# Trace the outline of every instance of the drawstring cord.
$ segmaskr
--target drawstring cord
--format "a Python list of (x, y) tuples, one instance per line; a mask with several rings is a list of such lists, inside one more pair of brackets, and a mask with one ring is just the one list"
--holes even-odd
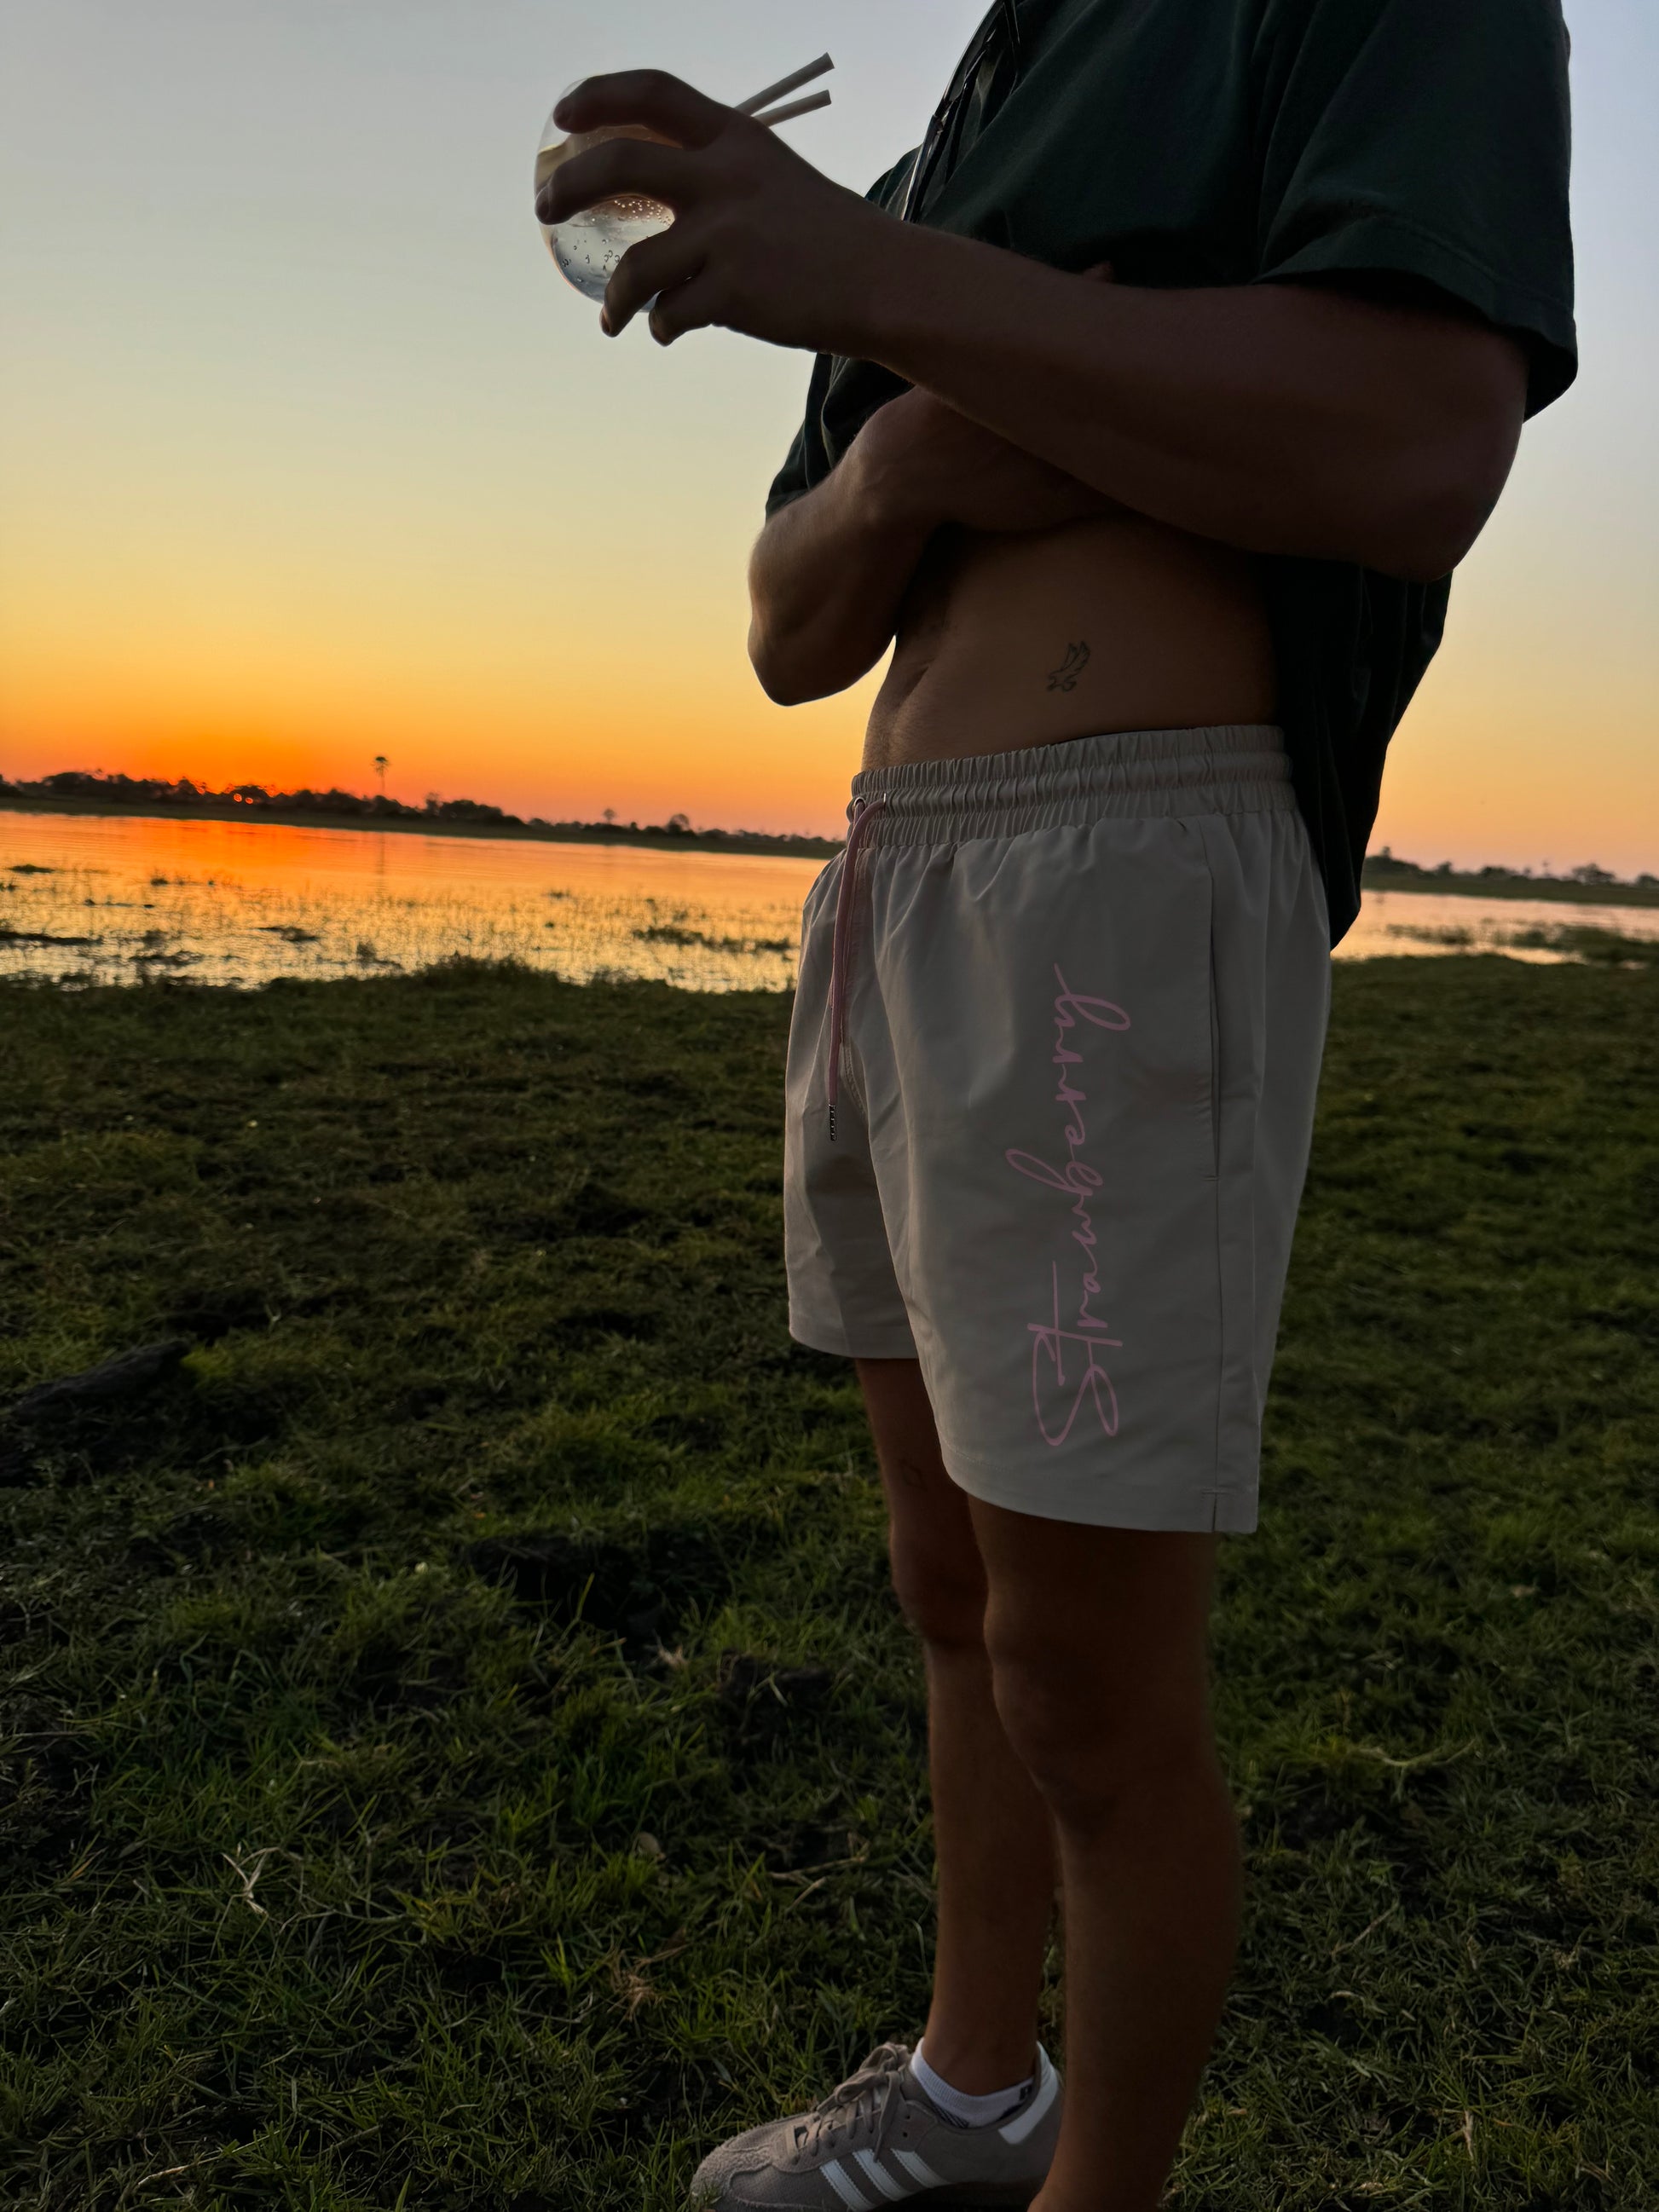
[(843, 851), (842, 872), (838, 886), (833, 934), (830, 995), (831, 1040), (826, 1084), (829, 1139), (835, 1141), (842, 1054), (844, 1042), (856, 867), (866, 830), (885, 804), (884, 800), (857, 801)]

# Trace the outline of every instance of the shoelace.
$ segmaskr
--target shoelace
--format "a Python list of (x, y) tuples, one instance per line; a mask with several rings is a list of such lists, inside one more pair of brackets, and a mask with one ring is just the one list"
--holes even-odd
[(879, 2147), (890, 2107), (899, 2088), (904, 2057), (896, 2046), (884, 2045), (865, 2066), (823, 2099), (797, 2135), (797, 2157), (836, 2148), (843, 2132), (853, 2142), (867, 2129), (873, 2147)]

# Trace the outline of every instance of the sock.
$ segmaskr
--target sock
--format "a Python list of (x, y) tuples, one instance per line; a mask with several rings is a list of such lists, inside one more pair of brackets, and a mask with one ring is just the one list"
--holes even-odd
[(1010, 2087), (979, 2096), (959, 2091), (937, 2074), (927, 2063), (921, 2043), (911, 2054), (910, 2067), (914, 2077), (930, 2101), (957, 2125), (967, 2127), (986, 2126), (1005, 2118), (1022, 2101), (1031, 2087), (1034, 2075)]

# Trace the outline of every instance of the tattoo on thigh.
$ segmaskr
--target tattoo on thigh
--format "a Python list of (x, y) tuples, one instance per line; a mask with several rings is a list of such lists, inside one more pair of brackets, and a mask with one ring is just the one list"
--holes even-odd
[(1079, 641), (1069, 645), (1060, 665), (1048, 672), (1046, 687), (1049, 691), (1071, 692), (1091, 659), (1091, 648), (1085, 641)]

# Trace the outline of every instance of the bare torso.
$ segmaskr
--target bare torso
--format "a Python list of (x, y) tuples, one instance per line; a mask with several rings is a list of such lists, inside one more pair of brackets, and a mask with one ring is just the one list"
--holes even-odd
[(1120, 510), (1047, 532), (992, 535), (947, 529), (933, 539), (902, 606), (892, 661), (866, 726), (865, 767), (1014, 750), (1122, 730), (1273, 721), (1276, 704), (1273, 653), (1256, 567), (1249, 556)]

